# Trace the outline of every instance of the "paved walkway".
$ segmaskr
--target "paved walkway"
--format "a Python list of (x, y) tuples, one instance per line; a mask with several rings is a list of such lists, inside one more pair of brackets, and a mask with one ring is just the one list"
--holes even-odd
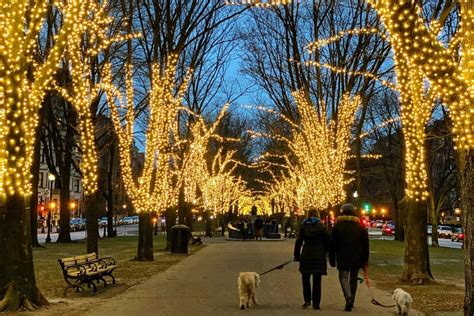
[[(323, 293), (320, 312), (311, 309), (303, 310), (300, 306), (303, 302), (298, 263), (291, 263), (282, 270), (278, 270), (263, 276), (261, 286), (257, 290), (257, 297), (259, 304), (256, 308), (244, 311), (239, 310), (236, 278), (239, 272), (244, 271), (262, 272), (292, 258), (293, 240), (278, 242), (223, 242), (219, 243), (215, 241), (204, 249), (175, 265), (165, 272), (161, 273), (96, 307), (87, 314), (92, 315), (241, 315), (307, 315), (316, 313), (327, 315), (350, 315), (343, 311), (344, 301), (335, 269), (329, 267), (329, 275), (323, 278)], [(360, 285), (352, 315), (394, 315), (394, 309), (375, 306), (370, 303), (370, 295), (366, 286)], [(391, 303), (389, 294), (375, 291), (376, 298)]]

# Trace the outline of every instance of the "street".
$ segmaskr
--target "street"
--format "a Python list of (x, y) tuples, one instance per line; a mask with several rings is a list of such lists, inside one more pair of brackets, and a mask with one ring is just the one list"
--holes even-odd
[[(117, 236), (136, 236), (138, 233), (138, 224), (133, 224), (129, 225), (116, 226)], [(461, 249), (463, 243), (459, 242), (454, 242), (449, 239), (443, 239), (438, 239), (440, 247), (445, 247), (450, 248)], [(394, 240), (394, 236), (383, 236), (382, 234), (375, 231), (370, 231), (369, 234), (370, 239)], [(71, 232), (71, 240), (80, 240), (86, 238), (86, 231), (79, 231), (77, 232)], [(41, 229), (38, 229), (38, 239), (40, 244), (45, 243), (46, 235), (41, 233)], [(54, 233), (51, 233), (51, 238), (52, 242), (56, 242), (58, 235), (55, 228), (53, 229)], [(102, 227), (99, 231), (100, 236), (103, 236), (104, 230)], [(428, 242), (431, 246), (431, 235), (428, 238)], [(162, 234), (161, 230), (159, 233)]]

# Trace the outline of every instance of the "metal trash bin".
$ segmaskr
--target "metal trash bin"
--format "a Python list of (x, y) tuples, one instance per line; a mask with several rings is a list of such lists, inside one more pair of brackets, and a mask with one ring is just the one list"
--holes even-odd
[(189, 231), (189, 227), (188, 227), (184, 225), (176, 225), (171, 228), (171, 253), (188, 253)]

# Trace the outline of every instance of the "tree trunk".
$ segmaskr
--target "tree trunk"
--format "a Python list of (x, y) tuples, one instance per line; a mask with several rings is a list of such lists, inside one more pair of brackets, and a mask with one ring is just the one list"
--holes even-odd
[(98, 241), (99, 237), (97, 215), (97, 192), (92, 195), (88, 195), (84, 196), (85, 201), (85, 205), (87, 237), (87, 253), (96, 252), (98, 255)]
[(404, 210), (406, 208), (405, 221), (405, 250), (404, 265), (402, 279), (405, 282), (411, 282), (412, 285), (421, 285), (433, 278), (430, 270), (429, 253), (426, 228), (427, 226), (427, 221), (426, 202), (418, 202), (407, 198), (407, 201), (403, 203)]
[(4, 205), (0, 205), (0, 279), (0, 312), (7, 311), (15, 311), (22, 307), (31, 310), (38, 306), (49, 304), (46, 299), (37, 287), (36, 284), (31, 243), (30, 212), (25, 206), (29, 205), (29, 201), (17, 194), (12, 196), (7, 197)]
[(139, 261), (154, 261), (153, 246), (153, 225), (152, 221), (151, 214), (147, 212), (148, 213), (139, 213), (139, 229), (138, 246), (137, 255), (135, 259)]
[(70, 235), (70, 210), (69, 206), (70, 202), (70, 184), (71, 178), (72, 158), (73, 160), (72, 154), (75, 143), (75, 132), (73, 126), (76, 126), (76, 113), (71, 104), (67, 103), (67, 120), (66, 118), (67, 125), (65, 138), (64, 163), (60, 172), (60, 212), (59, 233), (57, 242), (66, 243), (72, 242)]
[(431, 220), (432, 228), (431, 241), (432, 239), (432, 246), (437, 247), (439, 247), (438, 236), (437, 232), (439, 221), (439, 219), (437, 209), (435, 205), (434, 198), (432, 192), (431, 193), (429, 199), (429, 208)]
[(178, 223), (182, 225), (185, 225), (186, 223), (186, 211), (185, 200), (184, 183), (180, 188), (178, 198)]
[(403, 223), (403, 216), (402, 211), (399, 206), (399, 202), (394, 197), (392, 200), (392, 204), (394, 211), (393, 219), (395, 224), (395, 240), (402, 242), (404, 241), (405, 231), (405, 229)]
[(458, 150), (457, 155), (460, 193), (461, 199), (461, 207), (463, 219), (464, 239), (464, 261), (465, 283), (465, 294), (464, 309), (465, 315), (474, 315), (474, 274), (473, 270), (474, 262), (474, 199), (474, 150), (468, 151)]
[(190, 203), (186, 203), (186, 226), (188, 226), (190, 234), (192, 231), (193, 233), (193, 221), (192, 204)]
[(204, 213), (205, 227), (205, 236), (208, 237), (212, 237), (212, 222), (210, 218), (210, 211), (206, 210)]
[(171, 248), (171, 227), (175, 225), (176, 221), (176, 210), (171, 207), (166, 209), (165, 213), (166, 227), (166, 250), (170, 250)]
[(107, 235), (109, 237), (116, 237), (116, 232), (114, 229), (113, 214), (114, 216), (114, 192), (113, 188), (114, 180), (115, 153), (116, 145), (115, 147), (115, 141), (109, 146), (109, 167), (107, 177)]
[(36, 129), (36, 143), (35, 143), (33, 159), (31, 169), (31, 173), (32, 177), (31, 182), (32, 186), (32, 190), (29, 203), (30, 203), (30, 219), (31, 235), (32, 247), (41, 247), (38, 241), (38, 231), (37, 227), (38, 211), (38, 188), (40, 167), (41, 143), (41, 136), (43, 125), (42, 125), (44, 113), (43, 107), (39, 112), (39, 121), (40, 123)]

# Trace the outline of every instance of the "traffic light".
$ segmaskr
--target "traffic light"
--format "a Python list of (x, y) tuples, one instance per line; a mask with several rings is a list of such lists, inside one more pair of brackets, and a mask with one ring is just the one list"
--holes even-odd
[(365, 213), (369, 214), (370, 213), (372, 209), (372, 205), (370, 203), (366, 202), (364, 203), (363, 204), (363, 208), (365, 212)]

